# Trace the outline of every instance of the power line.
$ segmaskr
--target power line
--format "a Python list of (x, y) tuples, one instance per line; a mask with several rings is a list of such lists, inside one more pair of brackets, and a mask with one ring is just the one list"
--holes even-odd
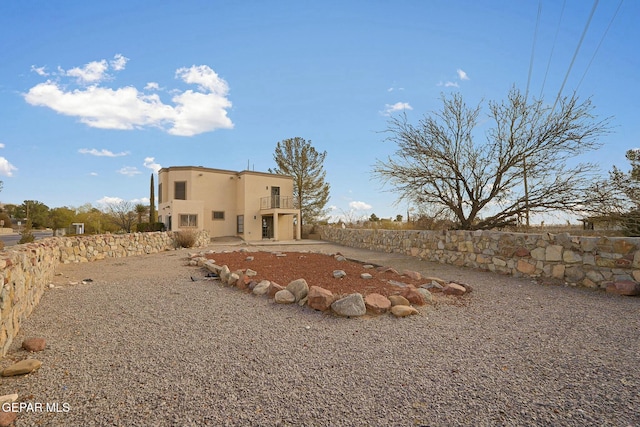
[(587, 73), (591, 65), (597, 54), (597, 53), (605, 38), (619, 11), (622, 5), (624, 0), (620, 0), (617, 8), (599, 42), (590, 61), (589, 62), (582, 77), (577, 85), (576, 90), (579, 88)]
[(525, 95), (525, 103), (528, 98), (530, 84), (533, 66), (536, 42), (542, 7), (542, 0), (539, 0), (538, 10), (536, 23), (531, 54), (529, 68), (527, 83)]
[(557, 26), (556, 31), (553, 42), (552, 47), (547, 65), (542, 85), (540, 92), (540, 98), (542, 98), (546, 81), (550, 67), (558, 36), (566, 4), (566, 0), (564, 0)]
[(575, 51), (572, 59), (564, 79), (552, 108), (551, 113), (553, 112), (561, 95), (565, 85), (578, 53), (586, 35), (588, 29), (591, 21), (593, 17), (598, 4), (598, 0), (594, 0), (594, 4), (580, 39)]

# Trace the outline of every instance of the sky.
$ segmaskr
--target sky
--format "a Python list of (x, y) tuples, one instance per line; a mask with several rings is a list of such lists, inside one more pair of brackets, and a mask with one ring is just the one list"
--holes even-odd
[(320, 152), (327, 151), (324, 167), (331, 188), (329, 206), (333, 217), (406, 217), (407, 205), (372, 175), (373, 165), (393, 154), (397, 148), (384, 138), (390, 117), (404, 112), (412, 123), (441, 108), (441, 96), (459, 92), (468, 104), (505, 99), (513, 85), (551, 102), (559, 93), (591, 99), (600, 118), (611, 117), (613, 132), (600, 139), (603, 147), (580, 160), (599, 163), (604, 176), (615, 165), (627, 170), (626, 150), (640, 146), (640, 54), (640, 1), (601, 0), (595, 4), (586, 0), (506, 0), (230, 1), (208, 0), (163, 1), (115, 0), (107, 1), (0, 1), (0, 179), (3, 183), (0, 203), (20, 204), (25, 200), (37, 200), (51, 207), (99, 206), (120, 201), (148, 204), (150, 176), (164, 166), (201, 166), (218, 169), (267, 171), (276, 166), (273, 156), (277, 142), (294, 137), (305, 138)]

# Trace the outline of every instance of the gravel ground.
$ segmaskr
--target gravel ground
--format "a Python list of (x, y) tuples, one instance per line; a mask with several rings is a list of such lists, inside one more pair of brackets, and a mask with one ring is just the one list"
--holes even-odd
[[(61, 266), (56, 281), (64, 286), (48, 290), (22, 329), (2, 367), (27, 354), (18, 348), (24, 337), (39, 336), (47, 339), (46, 351), (32, 355), (44, 363), (40, 370), (24, 377), (1, 378), (0, 394), (18, 393), (22, 402), (69, 404), (69, 412), (23, 411), (17, 419), (16, 426), (199, 426), (204, 425), (325, 426), (576, 425), (640, 426), (640, 299), (620, 297), (589, 290), (538, 285), (526, 280), (425, 262), (412, 258), (329, 245), (286, 247), (273, 246), (273, 250), (317, 250), (402, 269), (406, 268), (471, 284), (475, 288), (467, 306), (442, 305), (421, 308), (421, 315), (398, 320), (392, 316), (343, 319), (296, 306), (285, 306), (204, 280), (191, 281), (190, 276), (203, 277), (201, 269), (185, 266), (186, 250), (139, 257), (104, 260), (87, 264)], [(94, 279), (90, 284), (68, 285), (69, 280)]]

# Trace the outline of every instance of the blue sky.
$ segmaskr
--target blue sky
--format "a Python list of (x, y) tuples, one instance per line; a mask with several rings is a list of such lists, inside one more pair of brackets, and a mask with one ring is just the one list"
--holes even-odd
[[(318, 151), (328, 151), (324, 166), (331, 189), (330, 204), (335, 215), (393, 217), (406, 213), (407, 206), (395, 206), (396, 196), (370, 176), (373, 165), (396, 150), (382, 135), (390, 115), (405, 111), (412, 122), (441, 107), (440, 95), (459, 91), (468, 103), (504, 99), (512, 85), (526, 89), (536, 25), (539, 21), (529, 92), (552, 101), (561, 87), (594, 4), (585, 0), (403, 1), (123, 1), (95, 2), (63, 0), (54, 2), (27, 0), (0, 2), (0, 180), (4, 181), (0, 202), (19, 204), (26, 200), (38, 200), (53, 208), (122, 200), (146, 202), (149, 196), (149, 178), (160, 167), (191, 165), (224, 169), (265, 171), (274, 167), (273, 154), (277, 141), (298, 136), (311, 141)], [(640, 146), (639, 83), (640, 1), (600, 0), (565, 85), (564, 95), (576, 90), (581, 98), (591, 97), (599, 116), (613, 116), (614, 133), (602, 139), (603, 148), (583, 159), (600, 163), (604, 175), (614, 164), (626, 169), (625, 150)]]

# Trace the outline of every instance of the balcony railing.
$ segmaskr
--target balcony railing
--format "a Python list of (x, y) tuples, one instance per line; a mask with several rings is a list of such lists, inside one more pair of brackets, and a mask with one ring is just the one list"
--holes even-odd
[(269, 209), (294, 209), (294, 197), (272, 196), (262, 197), (260, 200), (260, 210)]

